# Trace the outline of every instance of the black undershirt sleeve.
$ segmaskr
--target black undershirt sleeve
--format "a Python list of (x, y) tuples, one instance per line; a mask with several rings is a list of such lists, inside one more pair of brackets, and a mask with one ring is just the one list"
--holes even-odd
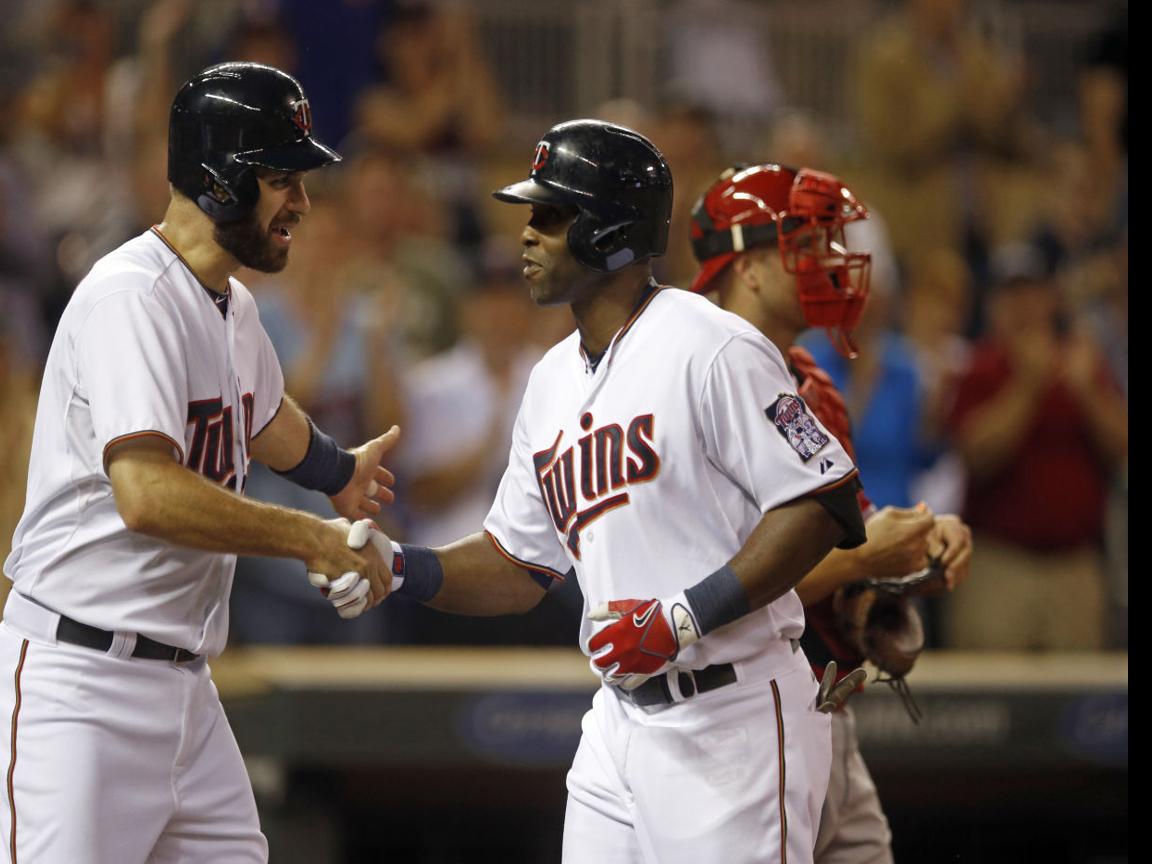
[(819, 492), (812, 497), (838, 522), (846, 533), (836, 548), (851, 549), (864, 544), (867, 538), (863, 517), (858, 502), (858, 493), (862, 487), (858, 475), (847, 482)]

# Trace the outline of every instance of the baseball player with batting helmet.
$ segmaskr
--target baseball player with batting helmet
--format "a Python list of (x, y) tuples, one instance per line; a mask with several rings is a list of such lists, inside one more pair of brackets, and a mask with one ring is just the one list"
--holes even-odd
[(0, 800), (1, 860), (42, 864), (177, 862), (264, 862), (268, 853), (245, 770), (204, 659), (223, 650), (236, 553), (296, 558), (334, 583), (333, 598), (357, 609), (384, 598), (391, 577), (376, 549), (350, 549), (348, 523), (245, 500), (242, 495), (250, 459), (258, 459), (301, 485), (325, 491), (347, 520), (376, 514), (393, 478), (379, 463), (398, 435), (396, 429), (350, 452), (319, 431), (284, 393), (281, 370), (247, 289), (230, 275), (242, 266), (273, 273), (286, 266), (294, 230), (309, 210), (303, 174), (340, 158), (311, 136), (310, 106), (297, 81), (277, 69), (250, 63), (227, 63), (200, 72), (180, 89), (171, 108), (169, 138), (171, 201), (162, 223), (103, 257), (79, 285), (63, 314), (47, 361), (36, 420), (25, 511), (4, 570), (14, 584), (0, 626), (0, 714), (9, 724), (0, 746), (6, 781)]
[[(837, 177), (818, 171), (769, 164), (729, 169), (703, 195), (692, 210), (691, 243), (700, 267), (691, 287), (697, 293), (715, 292), (720, 305), (745, 319), (786, 351), (799, 396), (816, 417), (852, 452), (849, 417), (842, 396), (806, 350), (793, 343), (810, 326), (826, 327), (834, 345), (850, 357), (855, 352), (852, 335), (869, 290), (870, 255), (848, 249), (844, 229), (869, 215)], [(853, 550), (834, 549), (795, 588), (804, 604), (809, 626), (803, 640), (805, 651), (816, 664), (834, 660), (840, 668), (841, 700), (851, 692), (853, 681), (842, 682), (865, 658), (837, 627), (832, 598), (837, 588), (866, 579), (898, 579), (933, 563), (948, 588), (966, 575), (971, 551), (971, 532), (956, 516), (935, 516), (925, 508), (875, 510), (861, 489), (858, 500), (866, 516), (867, 542)], [(859, 753), (853, 716), (849, 705), (827, 705), (834, 710), (832, 772), (814, 853), (819, 864), (877, 864), (891, 860), (890, 832), (869, 773)]]
[(529, 177), (494, 193), (499, 200), (531, 206), (521, 237), (525, 281), (538, 305), (569, 304), (578, 329), (546, 354), (531, 376), (514, 428), (508, 466), (482, 532), (437, 550), (393, 544), (395, 588), (444, 611), (482, 616), (524, 611), (537, 604), (552, 581), (574, 574), (583, 589), (588, 613), (579, 638), (603, 684), (584, 719), (582, 740), (569, 776), (563, 855), (565, 862), (809, 862), (829, 770), (829, 718), (816, 711), (817, 684), (798, 644), (804, 613), (792, 586), (834, 546), (864, 542), (854, 465), (837, 440), (804, 408), (778, 349), (746, 322), (685, 291), (660, 286), (651, 278), (650, 259), (666, 251), (673, 182), (664, 158), (650, 141), (630, 129), (590, 119), (556, 125), (537, 143)]

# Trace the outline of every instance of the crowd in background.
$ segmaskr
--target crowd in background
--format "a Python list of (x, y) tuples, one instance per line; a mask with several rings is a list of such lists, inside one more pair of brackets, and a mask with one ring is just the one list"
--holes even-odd
[[(976, 555), (969, 583), (928, 609), (934, 643), (948, 648), (1029, 649), (1127, 647), (1127, 5), (1099, 2), (1095, 25), (1060, 47), (1077, 65), (1060, 121), (1038, 116), (1037, 76), (1026, 52), (1006, 45), (975, 13), (1000, 4), (939, 0), (869, 3), (870, 23), (829, 66), (850, 107), (842, 116), (823, 116), (791, 95), (768, 36), (740, 16), (771, 25), (778, 0), (654, 0), (656, 32), (622, 31), (626, 53), (662, 64), (667, 92), (639, 101), (622, 80), (613, 100), (576, 110), (639, 128), (665, 152), (677, 183), (670, 248), (656, 268), (661, 281), (686, 286), (694, 271), (686, 226), (694, 200), (729, 163), (770, 161), (834, 171), (869, 205), (874, 217), (852, 241), (873, 251), (872, 295), (858, 334), (860, 358), (847, 362), (817, 332), (806, 342), (846, 394), (866, 490), (878, 506), (927, 503), (939, 512), (961, 512), (975, 531)], [(489, 190), (525, 175), (535, 136), (562, 119), (531, 103), (513, 71), (493, 61), (486, 37), (517, 38), (516, 18), (479, 14), (516, 3), (127, 0), (26, 0), (15, 3), (1, 43), (0, 90), (10, 117), (0, 130), (0, 551), (5, 553), (21, 509), (39, 371), (68, 293), (98, 257), (161, 219), (168, 199), (165, 165), (168, 105), (179, 83), (204, 65), (226, 59), (263, 61), (298, 75), (309, 95), (318, 136), (345, 154), (344, 163), (307, 178), (313, 208), (295, 237), (290, 268), (274, 276), (245, 272), (295, 398), (336, 440), (352, 445), (398, 422), (405, 438), (389, 463), (399, 478), (398, 501), (381, 519), (396, 539), (435, 545), (479, 529), (507, 458), (510, 427), (531, 365), (573, 326), (567, 309), (534, 309), (520, 283), (517, 239), (524, 212), (490, 204)], [(582, 600), (573, 579), (551, 593), (535, 613), (503, 624), (443, 616), (397, 598), (351, 624), (338, 620), (290, 561), (242, 560), (233, 602), (233, 641), (574, 644)], [(329, 514), (324, 497), (257, 470), (248, 493)], [(1078, 4), (1054, 1), (1032, 7), (1059, 16)]]

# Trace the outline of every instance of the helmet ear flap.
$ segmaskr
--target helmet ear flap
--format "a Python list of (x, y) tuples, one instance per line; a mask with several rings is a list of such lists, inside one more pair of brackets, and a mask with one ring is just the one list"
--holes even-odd
[(615, 272), (636, 260), (638, 254), (629, 244), (629, 228), (634, 222), (630, 219), (606, 224), (604, 219), (582, 209), (570, 228), (567, 236), (569, 248), (579, 263), (598, 272)]
[(216, 222), (231, 222), (242, 218), (254, 208), (259, 196), (259, 186), (254, 169), (250, 166), (234, 163), (231, 171), (218, 169), (206, 163), (202, 163), (203, 175), (203, 192), (196, 197), (196, 204)]

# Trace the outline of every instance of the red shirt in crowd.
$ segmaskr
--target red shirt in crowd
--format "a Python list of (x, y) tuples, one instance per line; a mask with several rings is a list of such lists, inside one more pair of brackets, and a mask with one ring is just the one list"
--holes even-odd
[[(1095, 446), (1082, 403), (1060, 379), (1054, 379), (1037, 405), (1035, 415), (1016, 452), (994, 476), (970, 479), (964, 517), (974, 530), (1032, 550), (1055, 552), (1101, 542), (1109, 470)], [(950, 430), (956, 432), (974, 412), (996, 396), (1011, 381), (1012, 369), (1004, 347), (990, 342), (976, 348), (971, 367), (960, 383), (949, 421)], [(1109, 381), (1101, 387), (1114, 387)]]

